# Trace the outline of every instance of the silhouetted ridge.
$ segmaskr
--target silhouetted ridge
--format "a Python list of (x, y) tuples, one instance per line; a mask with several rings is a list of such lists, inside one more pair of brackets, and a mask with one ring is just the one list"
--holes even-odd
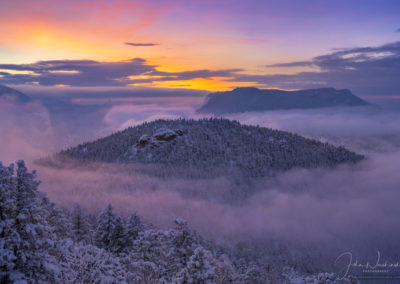
[(306, 109), (343, 106), (357, 106), (368, 105), (368, 103), (354, 95), (348, 89), (340, 90), (332, 88), (324, 88), (293, 91), (288, 91), (273, 89), (260, 89), (253, 87), (241, 87), (230, 91), (213, 93), (209, 94), (205, 103), (197, 112), (218, 114), (252, 111), (258, 111), (284, 109)]

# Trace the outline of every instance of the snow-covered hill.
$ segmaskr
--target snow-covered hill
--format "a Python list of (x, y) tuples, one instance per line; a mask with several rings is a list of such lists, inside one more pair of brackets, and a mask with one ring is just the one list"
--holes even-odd
[(353, 163), (362, 159), (363, 157), (342, 147), (336, 147), (328, 144), (305, 138), (295, 134), (261, 127), (242, 125), (238, 122), (225, 119), (211, 119), (191, 120), (180, 119), (176, 120), (158, 120), (129, 128), (93, 142), (82, 144), (76, 147), (61, 152), (60, 155), (88, 161), (159, 164), (166, 166), (175, 166), (187, 168), (194, 168), (207, 172), (224, 174), (238, 172), (243, 173), (249, 177), (255, 177), (268, 175), (296, 167), (310, 168), (321, 167), (331, 167), (341, 163)]
[(250, 111), (259, 111), (285, 109), (306, 109), (343, 106), (357, 106), (368, 105), (368, 103), (354, 95), (348, 90), (339, 90), (332, 88), (326, 88), (292, 91), (286, 91), (274, 89), (261, 89), (250, 87), (237, 88), (231, 91), (213, 93), (209, 94), (205, 103), (198, 111), (202, 113), (211, 113), (219, 115), (226, 113), (232, 113)]

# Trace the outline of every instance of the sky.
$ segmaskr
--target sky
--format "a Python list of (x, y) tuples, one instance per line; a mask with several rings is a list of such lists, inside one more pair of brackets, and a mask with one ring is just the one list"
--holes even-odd
[(348, 88), (360, 96), (380, 96), (391, 97), (400, 95), (400, 84), (397, 79), (400, 74), (400, 5), (396, 0), (376, 1), (371, 0), (335, 1), (308, 0), (263, 1), (249, 0), (192, 1), (78, 0), (17, 0), (1, 0), (0, 8), (0, 84), (67, 87), (134, 87), (179, 88), (211, 91), (226, 90), (242, 86), (254, 86), (264, 88), (299, 89), (303, 88), (326, 87)]

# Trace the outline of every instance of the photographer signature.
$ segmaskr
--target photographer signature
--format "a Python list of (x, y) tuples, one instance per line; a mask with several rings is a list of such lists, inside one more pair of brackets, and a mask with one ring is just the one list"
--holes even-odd
[(353, 256), (351, 252), (345, 252), (339, 255), (335, 261), (334, 265), (337, 266), (337, 264), (341, 259), (345, 260), (345, 265), (338, 271), (339, 280), (343, 280), (345, 278), (349, 275), (350, 268), (362, 268), (366, 272), (388, 272), (387, 268), (400, 268), (400, 262), (392, 263), (386, 261), (382, 262), (380, 251), (377, 251), (377, 257), (376, 262), (372, 263), (368, 261), (364, 263), (360, 262), (357, 260), (353, 261)]

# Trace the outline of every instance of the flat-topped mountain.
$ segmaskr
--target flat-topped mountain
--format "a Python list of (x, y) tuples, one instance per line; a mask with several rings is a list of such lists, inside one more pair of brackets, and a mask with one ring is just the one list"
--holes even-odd
[(243, 125), (237, 122), (224, 119), (209, 119), (193, 120), (179, 119), (177, 120), (158, 120), (127, 129), (104, 138), (77, 146), (61, 152), (57, 155), (85, 161), (120, 163), (160, 164), (166, 166), (175, 166), (187, 168), (194, 168), (206, 171), (217, 171), (223, 174), (238, 171), (252, 177), (267, 175), (297, 167), (309, 168), (322, 167), (331, 167), (341, 163), (353, 163), (362, 159), (363, 157), (342, 147), (336, 147), (329, 144), (323, 143), (294, 134), (262, 127)]
[(367, 102), (354, 95), (348, 90), (339, 90), (332, 88), (326, 88), (291, 91), (286, 91), (274, 89), (260, 89), (252, 87), (241, 87), (230, 91), (213, 93), (209, 94), (203, 106), (197, 112), (206, 113), (219, 114), (252, 111), (259, 111), (285, 109), (306, 109), (330, 107), (345, 106), (359, 106), (368, 105)]

